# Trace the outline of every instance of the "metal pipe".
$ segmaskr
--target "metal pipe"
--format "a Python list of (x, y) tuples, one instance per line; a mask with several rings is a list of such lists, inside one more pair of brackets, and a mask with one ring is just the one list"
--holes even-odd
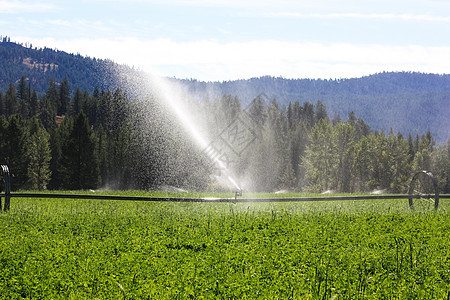
[[(432, 198), (434, 194), (426, 195), (409, 195), (402, 194), (380, 195), (344, 196), (314, 197), (302, 197), (280, 198), (237, 198), (236, 195), (232, 198), (189, 198), (183, 197), (179, 198), (175, 197), (156, 197), (134, 196), (108, 195), (73, 194), (36, 193), (11, 193), (9, 197), (38, 198), (52, 198), (75, 199), (109, 200), (141, 201), (160, 202), (242, 202), (296, 202), (321, 201), (359, 200), (406, 199), (413, 197), (417, 198), (426, 196)], [(450, 194), (448, 195), (440, 195), (440, 198), (450, 198)], [(0, 194), (0, 196), (4, 196), (4, 194)]]

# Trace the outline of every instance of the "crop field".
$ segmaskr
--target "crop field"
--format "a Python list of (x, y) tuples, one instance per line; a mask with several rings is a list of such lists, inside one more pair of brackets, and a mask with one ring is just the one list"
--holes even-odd
[(411, 211), (406, 200), (263, 203), (191, 203), (12, 198), (10, 211), (0, 213), (0, 297), (4, 299), (38, 298), (43, 299), (333, 299), (450, 299), (450, 200), (442, 199), (438, 212), (423, 206)]

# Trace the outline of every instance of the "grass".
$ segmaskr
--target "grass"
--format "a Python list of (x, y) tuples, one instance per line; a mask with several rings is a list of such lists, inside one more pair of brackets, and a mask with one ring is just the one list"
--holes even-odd
[[(183, 203), (12, 198), (10, 212), (0, 214), (0, 297), (7, 299), (35, 298), (56, 299), (249, 299), (384, 299), (449, 299), (450, 294), (450, 200), (441, 200), (441, 211), (423, 209), (409, 210), (407, 200), (390, 200), (283, 203)], [(131, 192), (132, 195), (153, 196), (169, 195)]]

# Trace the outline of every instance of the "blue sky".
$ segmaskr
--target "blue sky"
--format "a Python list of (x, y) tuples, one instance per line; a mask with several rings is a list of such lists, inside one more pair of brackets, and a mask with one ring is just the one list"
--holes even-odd
[(353, 0), (342, 1), (320, 0), (121, 0), (58, 1), (54, 0), (0, 0), (0, 35), (6, 35), (18, 42), (31, 42), (33, 46), (48, 47), (98, 58), (106, 58), (154, 73), (176, 78), (193, 78), (206, 81), (243, 79), (267, 75), (289, 78), (339, 78), (358, 77), (384, 71), (416, 71), (434, 73), (450, 73), (450, 0), (379, 0), (375, 1)]

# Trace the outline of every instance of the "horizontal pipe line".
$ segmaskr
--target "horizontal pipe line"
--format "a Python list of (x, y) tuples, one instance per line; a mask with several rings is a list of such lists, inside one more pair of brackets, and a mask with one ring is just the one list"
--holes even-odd
[[(286, 198), (207, 198), (187, 198), (165, 197), (126, 196), (114, 195), (99, 195), (77, 194), (61, 194), (39, 193), (10, 193), (9, 197), (38, 198), (55, 198), (78, 199), (109, 200), (147, 201), (160, 202), (219, 202), (286, 202), (321, 201), (357, 200), (388, 199), (405, 199), (414, 198), (414, 199), (426, 197), (427, 198), (435, 198), (434, 194), (424, 195), (407, 195), (403, 194), (393, 195), (376, 195), (354, 196), (342, 196), (320, 197), (308, 197)], [(450, 194), (439, 195), (439, 198), (450, 198)], [(5, 193), (1, 193), (0, 197), (5, 197)]]

